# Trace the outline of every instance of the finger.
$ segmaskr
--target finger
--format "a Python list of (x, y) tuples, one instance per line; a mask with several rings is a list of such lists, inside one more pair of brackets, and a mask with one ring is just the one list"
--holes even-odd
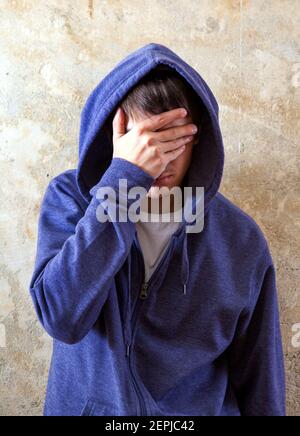
[(154, 133), (154, 138), (157, 140), (162, 142), (167, 141), (171, 141), (179, 138), (184, 136), (191, 135), (195, 134), (197, 131), (197, 127), (194, 123), (190, 123), (188, 124), (171, 127), (162, 131)]
[(118, 107), (118, 108), (113, 119), (113, 124), (112, 122), (113, 128), (113, 140), (117, 139), (124, 135), (126, 132), (125, 133), (124, 113), (121, 107)]
[(163, 112), (159, 114), (153, 115), (140, 123), (141, 127), (146, 130), (155, 131), (163, 127), (169, 123), (177, 119), (184, 118), (187, 114), (187, 113), (186, 109), (182, 108), (177, 108), (169, 111)]
[(189, 136), (181, 138), (180, 138), (174, 141), (164, 142), (163, 142), (158, 145), (161, 151), (165, 153), (166, 153), (184, 145), (188, 144), (190, 142), (194, 139), (194, 136)]
[(165, 157), (168, 163), (174, 160), (180, 155), (183, 153), (186, 147), (187, 146), (183, 145), (175, 150), (173, 150), (167, 153), (165, 153)]

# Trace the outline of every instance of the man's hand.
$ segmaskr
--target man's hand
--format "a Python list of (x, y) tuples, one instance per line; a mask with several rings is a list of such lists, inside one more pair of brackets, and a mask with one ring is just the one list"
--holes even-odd
[(193, 135), (197, 132), (192, 130), (195, 125), (191, 123), (159, 130), (178, 119), (186, 117), (186, 110), (182, 108), (178, 108), (152, 116), (136, 124), (130, 131), (126, 133), (125, 124), (125, 115), (123, 110), (119, 107), (113, 119), (113, 157), (118, 157), (123, 158), (135, 164), (155, 178), (162, 174), (169, 162), (177, 158), (185, 150), (185, 144), (193, 140)]

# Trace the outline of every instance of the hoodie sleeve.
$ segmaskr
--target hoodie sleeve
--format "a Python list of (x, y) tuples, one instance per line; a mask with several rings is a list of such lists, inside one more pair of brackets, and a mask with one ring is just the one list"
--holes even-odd
[(95, 323), (100, 314), (115, 276), (122, 266), (129, 252), (135, 233), (135, 225), (132, 221), (122, 222), (107, 221), (103, 223), (96, 218), (97, 207), (101, 207), (96, 197), (99, 188), (110, 186), (116, 194), (116, 209), (127, 208), (137, 199), (122, 199), (119, 190), (119, 179), (126, 179), (128, 190), (133, 187), (143, 187), (148, 191), (154, 181), (153, 177), (137, 166), (121, 158), (113, 158), (110, 165), (98, 183), (89, 191), (93, 198), (84, 212), (73, 194), (78, 188), (63, 174), (55, 177), (49, 184), (43, 198), (39, 216), (37, 248), (34, 271), (29, 286), (36, 312), (45, 330), (55, 339), (70, 344), (78, 343), (89, 331)]
[(275, 268), (267, 245), (263, 257), (263, 261), (253, 280), (249, 305), (241, 317), (238, 324), (235, 337), (230, 348), (229, 357), (230, 378), (237, 397), (242, 416), (285, 416), (285, 380), (284, 359), (280, 326), (278, 300), (276, 284)]

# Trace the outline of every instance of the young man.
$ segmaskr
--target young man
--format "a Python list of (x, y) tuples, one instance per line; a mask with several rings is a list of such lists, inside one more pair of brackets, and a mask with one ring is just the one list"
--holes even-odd
[[(65, 171), (50, 181), (41, 206), (35, 268), (30, 284), (30, 290), (38, 317), (46, 330), (54, 339), (45, 410), (47, 416), (136, 415), (281, 416), (285, 414), (285, 379), (274, 264), (265, 237), (253, 219), (218, 192), (223, 172), (224, 152), (218, 117), (218, 105), (209, 87), (197, 72), (166, 46), (151, 43), (131, 53), (106, 76), (91, 94), (82, 112), (78, 169)], [(114, 204), (118, 212), (131, 210), (136, 198), (125, 196), (120, 187), (120, 180), (127, 180), (127, 189), (144, 188), (145, 195), (141, 197), (140, 212), (152, 215), (152, 197), (156, 215), (164, 212), (162, 197), (156, 193), (159, 186), (193, 188), (192, 205), (194, 210), (197, 200), (195, 192), (197, 187), (204, 187), (204, 229), (200, 232), (187, 232), (188, 223), (184, 216), (181, 222), (155, 223), (117, 219), (101, 201), (101, 191), (107, 187), (115, 193)], [(172, 202), (168, 211), (172, 213), (177, 209)], [(198, 128), (197, 135), (191, 130), (194, 123)], [(109, 219), (101, 221), (102, 211)]]

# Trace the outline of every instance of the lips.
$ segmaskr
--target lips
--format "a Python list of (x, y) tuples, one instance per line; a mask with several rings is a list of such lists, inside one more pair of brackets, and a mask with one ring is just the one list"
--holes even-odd
[(157, 178), (154, 183), (154, 185), (160, 185), (166, 183), (172, 176), (172, 174), (168, 174), (166, 175), (162, 175)]
[(173, 174), (163, 174), (159, 176), (156, 180), (161, 181), (159, 180), (163, 180), (163, 179), (171, 176)]

